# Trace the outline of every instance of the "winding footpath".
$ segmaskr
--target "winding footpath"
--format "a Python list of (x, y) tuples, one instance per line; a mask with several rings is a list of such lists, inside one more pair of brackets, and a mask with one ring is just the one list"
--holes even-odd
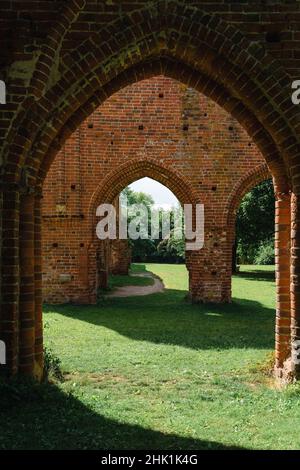
[(108, 294), (109, 297), (119, 297), (142, 296), (150, 295), (150, 294), (163, 292), (165, 287), (162, 281), (151, 273), (139, 273), (141, 274), (136, 274), (131, 277), (151, 277), (154, 281), (153, 285), (147, 286), (125, 286), (116, 288), (112, 293)]

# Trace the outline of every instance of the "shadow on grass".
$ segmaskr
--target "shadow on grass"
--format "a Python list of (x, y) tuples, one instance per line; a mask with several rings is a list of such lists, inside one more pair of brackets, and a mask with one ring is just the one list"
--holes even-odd
[(261, 270), (257, 269), (257, 270), (246, 271), (242, 271), (237, 274), (234, 275), (235, 278), (241, 278), (246, 280), (259, 281), (270, 282), (274, 282), (275, 280), (275, 271), (271, 271)]
[(166, 289), (164, 293), (150, 295), (141, 299), (136, 297), (107, 299), (99, 306), (73, 306), (69, 305), (53, 306), (45, 306), (44, 312), (55, 312), (67, 317), (110, 329), (133, 340), (146, 341), (158, 344), (170, 344), (200, 350), (220, 348), (255, 348), (259, 349), (273, 348), (275, 312), (256, 301), (235, 298), (232, 304), (190, 304), (184, 300), (184, 291)]
[(102, 450), (143, 449), (206, 450), (213, 450), (238, 449), (235, 447), (228, 447), (220, 443), (216, 442), (188, 438), (147, 429), (137, 425), (125, 424), (105, 417), (97, 413), (70, 394), (66, 394), (55, 385), (19, 386), (15, 384), (12, 389), (6, 385), (0, 385), (1, 400), (0, 409), (0, 449), (5, 450), (28, 449), (32, 450), (49, 449), (93, 449)]

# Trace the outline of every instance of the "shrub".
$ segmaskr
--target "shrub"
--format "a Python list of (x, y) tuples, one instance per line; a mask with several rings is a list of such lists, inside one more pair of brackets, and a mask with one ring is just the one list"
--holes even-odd
[(271, 265), (275, 263), (274, 239), (262, 243), (258, 249), (257, 253), (254, 260), (254, 264), (261, 265)]
[(44, 380), (47, 381), (52, 378), (62, 381), (64, 377), (63, 378), (63, 373), (61, 369), (61, 360), (57, 357), (54, 354), (50, 349), (45, 348), (44, 351)]

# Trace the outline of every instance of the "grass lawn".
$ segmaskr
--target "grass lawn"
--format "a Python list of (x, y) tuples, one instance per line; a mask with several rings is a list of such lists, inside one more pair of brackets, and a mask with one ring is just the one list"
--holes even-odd
[(119, 287), (130, 286), (151, 286), (155, 283), (153, 277), (143, 277), (137, 276), (145, 271), (145, 265), (134, 264), (130, 270), (129, 275), (109, 275), (109, 289), (112, 290)]
[(60, 358), (65, 375), (65, 382), (22, 390), (13, 389), (3, 402), (0, 420), (0, 448), (59, 449), (217, 449), (236, 448), (259, 449), (300, 449), (300, 386), (291, 386), (283, 390), (277, 389), (266, 371), (270, 365), (274, 346), (275, 292), (273, 267), (243, 267), (242, 272), (233, 279), (234, 302), (229, 305), (191, 305), (184, 300), (187, 287), (187, 274), (184, 266), (147, 264), (146, 268), (162, 278), (167, 288), (166, 292), (141, 298), (105, 299), (99, 306), (45, 306), (45, 344)]

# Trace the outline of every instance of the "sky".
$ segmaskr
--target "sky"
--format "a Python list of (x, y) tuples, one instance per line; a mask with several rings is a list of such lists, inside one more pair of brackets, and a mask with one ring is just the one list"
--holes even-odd
[(174, 194), (170, 190), (160, 183), (150, 178), (146, 177), (141, 179), (140, 179), (129, 185), (132, 190), (139, 192), (143, 192), (151, 195), (155, 203), (156, 207), (161, 207), (167, 209), (173, 206), (178, 206), (178, 201)]

